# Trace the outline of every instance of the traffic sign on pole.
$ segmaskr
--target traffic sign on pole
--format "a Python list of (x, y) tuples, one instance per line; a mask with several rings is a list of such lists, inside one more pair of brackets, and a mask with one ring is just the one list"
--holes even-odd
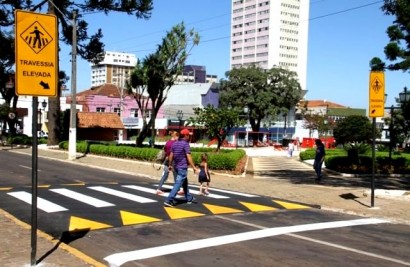
[(376, 117), (383, 117), (384, 115), (385, 88), (385, 85), (384, 72), (377, 71), (373, 71), (370, 73), (369, 88), (369, 117), (375, 118)]
[(16, 95), (46, 96), (57, 96), (58, 75), (57, 60), (58, 51), (57, 24), (57, 19), (55, 15), (37, 13), (19, 10), (15, 10), (15, 16), (16, 20), (15, 27), (15, 44), (16, 66)]

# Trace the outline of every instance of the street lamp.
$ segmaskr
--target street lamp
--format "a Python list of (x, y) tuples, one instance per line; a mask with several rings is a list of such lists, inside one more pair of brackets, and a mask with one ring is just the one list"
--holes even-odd
[(404, 87), (404, 91), (400, 93), (399, 92), (399, 97), (400, 105), (402, 110), (402, 114), (404, 118), (404, 128), (406, 132), (405, 133), (405, 139), (403, 144), (405, 148), (406, 147), (408, 143), (408, 126), (410, 125), (407, 125), (410, 118), (409, 116), (410, 112), (410, 104), (409, 106), (410, 98), (410, 92), (407, 91), (407, 87)]
[[(42, 109), (40, 107), (40, 115), (39, 119), (40, 129), (40, 136), (41, 138), (43, 134), (42, 133), (42, 119), (43, 115), (42, 111), (43, 109), (45, 113), (46, 106), (47, 108), (47, 103), (45, 99), (41, 102), (41, 105)], [(45, 122), (45, 119), (44, 120)]]
[(248, 120), (249, 122), (249, 110), (248, 106), (244, 106), (243, 111), (244, 112), (247, 119), (246, 124), (245, 133), (246, 131), (245, 138), (245, 147), (249, 146), (248, 145), (249, 135)]
[(393, 104), (391, 107), (385, 107), (385, 109), (390, 109), (390, 118), (389, 133), (390, 137), (389, 135), (390, 142), (389, 143), (389, 159), (391, 162), (392, 153), (393, 143), (395, 138), (394, 129), (394, 111), (395, 109), (399, 109), (399, 107), (395, 107)]
[(287, 138), (287, 132), (286, 134), (287, 124), (287, 113), (285, 113), (283, 114), (284, 120), (284, 132), (282, 142), (283, 144), (283, 139), (286, 138)]
[(181, 124), (183, 116), (184, 115), (182, 110), (178, 110), (176, 114), (179, 121), (179, 131), (181, 127)]
[(406, 103), (410, 101), (410, 92), (407, 92), (407, 87), (404, 87), (404, 91), (400, 93), (399, 94), (399, 98), (401, 103)]

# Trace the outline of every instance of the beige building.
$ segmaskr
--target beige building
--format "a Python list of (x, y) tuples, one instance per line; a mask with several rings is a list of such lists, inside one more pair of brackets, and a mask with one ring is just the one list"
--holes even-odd
[(310, 0), (283, 0), (279, 1), (259, 0), (232, 0), (231, 27), (230, 62), (231, 69), (254, 64), (264, 69), (269, 69), (276, 65), (294, 71), (298, 74), (299, 82), (303, 90), (306, 90), (308, 38), (309, 4)]

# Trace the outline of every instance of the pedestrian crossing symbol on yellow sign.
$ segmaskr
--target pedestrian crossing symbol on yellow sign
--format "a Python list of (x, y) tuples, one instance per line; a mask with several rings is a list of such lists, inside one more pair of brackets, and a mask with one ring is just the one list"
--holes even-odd
[(369, 117), (384, 117), (385, 83), (384, 76), (384, 72), (373, 71), (370, 73), (369, 90)]
[(33, 51), (33, 52), (37, 54), (42, 51), (45, 47), (53, 41), (53, 38), (41, 24), (37, 21), (36, 21), (31, 25), (24, 31), (20, 35), (20, 36), (27, 44)]
[(57, 28), (57, 19), (55, 15), (37, 13), (19, 10), (15, 10), (15, 15), (16, 19), (15, 36), (16, 74), (16, 81), (15, 86), (17, 95), (46, 96), (57, 96), (58, 75), (57, 56), (58, 52)]

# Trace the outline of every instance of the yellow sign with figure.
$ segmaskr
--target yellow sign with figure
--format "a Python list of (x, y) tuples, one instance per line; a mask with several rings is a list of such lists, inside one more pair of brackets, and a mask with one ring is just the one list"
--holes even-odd
[(384, 115), (385, 88), (385, 85), (384, 72), (377, 71), (373, 71), (370, 73), (369, 88), (369, 117), (383, 117)]
[(57, 19), (55, 15), (37, 13), (19, 10), (15, 10), (15, 16), (16, 20), (15, 27), (16, 83), (16, 95), (46, 96), (57, 96), (58, 73), (57, 62), (58, 56), (57, 23)]

